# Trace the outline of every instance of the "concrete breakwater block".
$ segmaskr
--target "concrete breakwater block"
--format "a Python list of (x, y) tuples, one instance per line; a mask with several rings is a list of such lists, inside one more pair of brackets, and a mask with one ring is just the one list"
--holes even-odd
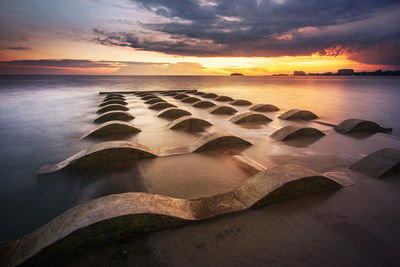
[(233, 101), (233, 98), (232, 98), (228, 96), (219, 96), (214, 99), (217, 101), (222, 102), (226, 102)]
[(196, 97), (189, 97), (191, 96), (181, 99), (182, 102), (187, 103), (192, 103), (197, 102), (202, 100)]
[(118, 110), (123, 111), (127, 111), (130, 109), (122, 105), (116, 104), (111, 104), (109, 105), (103, 106), (103, 107), (99, 109), (96, 113), (99, 114), (104, 113), (110, 111)]
[(206, 108), (211, 107), (216, 105), (215, 103), (208, 101), (199, 101), (194, 103), (193, 104), (192, 106), (194, 107), (201, 108)]
[(400, 150), (388, 148), (385, 148), (368, 155), (352, 165), (350, 169), (364, 174), (376, 178), (381, 178), (387, 174), (393, 172), (400, 170)]
[(243, 146), (249, 146), (253, 144), (239, 137), (235, 136), (230, 133), (226, 132), (217, 132), (208, 134), (201, 137), (190, 145), (190, 152), (199, 152), (212, 150), (222, 148), (229, 148)]
[(216, 106), (214, 106), (210, 111), (211, 114), (222, 114), (231, 115), (237, 113), (235, 112), (239, 112), (237, 110), (233, 108), (228, 106), (218, 105)]
[(385, 128), (381, 126), (377, 123), (372, 121), (365, 120), (352, 118), (353, 119), (348, 119), (343, 121), (338, 125), (334, 127), (335, 131), (342, 133), (363, 132), (367, 133), (386, 132), (391, 132), (393, 128)]
[(181, 93), (176, 95), (172, 98), (177, 99), (181, 99), (189, 97), (189, 95)]
[(118, 162), (132, 160), (136, 160), (144, 158), (151, 158), (157, 156), (156, 152), (152, 149), (140, 144), (124, 141), (110, 141), (97, 144), (87, 149), (83, 150), (61, 162), (54, 165), (48, 165), (44, 166), (38, 171), (38, 175), (42, 175), (59, 171), (65, 169), (84, 169), (95, 166), (107, 164), (111, 164), (113, 162)]
[(319, 130), (315, 128), (309, 127), (299, 127), (290, 125), (282, 128), (273, 133), (270, 137), (274, 139), (279, 141), (283, 141), (291, 139), (306, 137), (313, 136), (325, 136), (325, 134)]
[(146, 101), (145, 100), (145, 104), (152, 104), (162, 102), (166, 102), (166, 101), (160, 98), (154, 98), (150, 99)]
[(251, 102), (246, 100), (238, 99), (239, 100), (234, 100), (230, 102), (229, 103), (229, 104), (237, 106), (248, 106), (252, 104)]
[(168, 127), (173, 130), (178, 129), (197, 130), (201, 129), (204, 127), (213, 125), (211, 123), (205, 120), (197, 118), (190, 116), (183, 116), (170, 123)]
[(153, 194), (137, 192), (125, 193), (106, 196), (86, 202), (68, 210), (33, 232), (17, 239), (1, 244), (2, 257), (0, 257), (0, 265), (5, 267), (19, 265), (24, 263), (28, 265), (33, 264), (44, 263), (50, 259), (55, 259), (62, 253), (73, 256), (83, 249), (100, 247), (125, 238), (141, 235), (165, 229), (191, 222), (208, 219), (217, 216), (245, 210), (254, 206), (260, 206), (325, 190), (338, 190), (342, 186), (340, 182), (316, 172), (294, 165), (282, 165), (257, 173), (234, 190), (212, 196), (192, 199), (179, 199)]
[(279, 116), (280, 119), (289, 120), (299, 119), (304, 120), (310, 120), (317, 119), (318, 117), (317, 115), (310, 111), (306, 110), (294, 109), (292, 109), (284, 113)]
[(101, 102), (103, 103), (99, 104), (99, 108), (100, 107), (106, 106), (112, 104), (127, 105), (128, 103), (124, 101), (120, 100), (108, 100), (110, 101)]
[(172, 107), (163, 110), (158, 113), (157, 116), (160, 117), (172, 119), (177, 119), (184, 116), (192, 115), (191, 113), (185, 110), (177, 108)]
[(237, 115), (231, 118), (230, 121), (236, 124), (244, 123), (257, 122), (267, 122), (272, 121), (271, 119), (264, 115), (259, 113), (253, 112), (246, 112)]
[(148, 107), (150, 109), (157, 110), (161, 110), (172, 107), (176, 107), (176, 106), (170, 103), (166, 102), (158, 102), (153, 104)]
[(135, 118), (130, 113), (123, 111), (110, 111), (102, 114), (93, 121), (95, 123), (101, 123), (114, 120), (129, 121)]
[(147, 95), (140, 98), (143, 100), (148, 100), (156, 98), (160, 98), (158, 96), (154, 95)]
[(202, 97), (205, 98), (216, 98), (218, 95), (214, 93), (205, 93), (207, 94), (203, 94)]
[(141, 130), (132, 124), (122, 121), (114, 120), (112, 121), (106, 122), (96, 127), (81, 137), (81, 139), (83, 139), (89, 137), (99, 137), (108, 136), (113, 134), (134, 133), (140, 132)]
[(279, 111), (279, 108), (271, 104), (256, 104), (249, 108), (249, 110), (253, 111), (262, 112), (268, 112)]

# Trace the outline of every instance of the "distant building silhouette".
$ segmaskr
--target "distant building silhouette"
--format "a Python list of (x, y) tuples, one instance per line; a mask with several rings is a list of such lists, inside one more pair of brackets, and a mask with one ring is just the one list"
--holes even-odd
[(293, 76), (304, 76), (307, 74), (303, 71), (294, 71), (293, 74)]
[(346, 75), (353, 75), (354, 73), (354, 69), (339, 69), (337, 73), (339, 75), (345, 76)]

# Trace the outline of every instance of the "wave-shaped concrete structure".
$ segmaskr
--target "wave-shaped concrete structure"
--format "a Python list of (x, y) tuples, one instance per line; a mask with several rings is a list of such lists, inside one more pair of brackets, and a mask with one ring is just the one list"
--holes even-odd
[(200, 96), (206, 94), (205, 92), (198, 91), (191, 94), (195, 95), (199, 95)]
[(385, 148), (370, 154), (353, 164), (350, 169), (364, 174), (376, 178), (381, 178), (390, 173), (395, 172), (400, 170), (400, 150), (388, 148)]
[(253, 111), (262, 112), (271, 112), (277, 111), (281, 110), (277, 107), (271, 104), (256, 104), (249, 108), (249, 110)]
[(176, 107), (176, 106), (170, 103), (166, 102), (158, 102), (153, 104), (148, 107), (150, 109), (157, 110), (161, 110), (172, 107)]
[(205, 93), (207, 94), (203, 94), (202, 97), (205, 98), (216, 98), (218, 95), (214, 93)]
[(143, 100), (148, 100), (156, 98), (160, 98), (158, 96), (154, 95), (147, 95), (140, 98)]
[(181, 99), (189, 97), (189, 95), (182, 93), (176, 95), (172, 98), (177, 99)]
[(279, 116), (280, 119), (289, 120), (299, 119), (304, 120), (310, 120), (317, 119), (318, 117), (317, 115), (310, 111), (306, 110), (294, 109), (292, 109), (284, 113)]
[(100, 114), (110, 111), (117, 111), (115, 110), (123, 111), (127, 111), (130, 109), (122, 105), (118, 104), (111, 104), (109, 105), (104, 106), (95, 113)]
[(113, 162), (117, 162), (147, 158), (157, 157), (156, 152), (152, 149), (140, 144), (124, 141), (110, 141), (97, 144), (87, 149), (83, 150), (61, 162), (54, 165), (48, 165), (44, 166), (38, 171), (38, 175), (42, 175), (68, 169), (85, 169), (94, 166), (100, 166), (103, 164), (109, 164)]
[(237, 106), (248, 106), (252, 104), (250, 101), (245, 100), (241, 99), (237, 99), (237, 100), (230, 101), (229, 104)]
[(370, 133), (385, 132), (391, 132), (393, 128), (385, 128), (381, 126), (377, 123), (372, 121), (359, 119), (351, 118), (353, 119), (348, 119), (343, 121), (338, 125), (334, 127), (335, 131), (345, 134), (345, 133), (360, 132)]
[(201, 129), (205, 127), (213, 125), (209, 122), (205, 120), (198, 118), (190, 116), (184, 116), (175, 120), (168, 125), (169, 129), (174, 129), (172, 130), (178, 129), (197, 130)]
[(163, 110), (158, 113), (157, 116), (160, 117), (172, 119), (177, 119), (181, 117), (186, 116), (192, 115), (191, 113), (185, 110), (177, 108), (172, 107)]
[(99, 107), (102, 107), (108, 105), (114, 104), (123, 105), (127, 105), (128, 103), (124, 101), (120, 100), (109, 100), (111, 101), (106, 101), (101, 103), (100, 105), (99, 103)]
[(145, 104), (152, 104), (160, 102), (166, 102), (166, 101), (162, 99), (157, 97), (158, 98), (153, 98), (146, 101), (145, 100)]
[(222, 114), (231, 115), (237, 113), (235, 112), (239, 112), (237, 110), (231, 107), (222, 105), (216, 105), (218, 106), (214, 106), (210, 111), (211, 114)]
[(114, 134), (121, 134), (136, 133), (141, 131), (141, 130), (132, 124), (123, 121), (113, 120), (114, 121), (109, 121), (102, 124), (89, 131), (89, 132), (82, 136), (81, 139), (87, 138), (90, 137), (101, 137), (108, 136)]
[(125, 121), (129, 121), (135, 118), (134, 117), (134, 116), (129, 113), (125, 111), (109, 111), (107, 112), (106, 112), (97, 117), (93, 122), (96, 123), (103, 123), (109, 121), (116, 120)]
[(182, 102), (187, 103), (192, 103), (197, 102), (202, 100), (196, 97), (189, 97), (191, 96), (181, 99)]
[(230, 133), (226, 132), (213, 132), (215, 133), (208, 134), (201, 137), (190, 145), (190, 152), (199, 152), (212, 150), (222, 148), (226, 148), (244, 146), (249, 146), (253, 144), (239, 137), (235, 136)]
[(291, 139), (306, 137), (314, 136), (315, 137), (321, 137), (325, 135), (326, 134), (316, 128), (308, 127), (301, 127), (289, 125), (280, 129), (273, 133), (270, 137), (274, 139), (279, 141), (283, 141)]
[(114, 96), (119, 97), (124, 97), (124, 95), (119, 93), (109, 93), (105, 95), (107, 96), (105, 97), (110, 97)]
[(236, 124), (244, 123), (257, 122), (268, 122), (273, 120), (264, 115), (259, 113), (253, 112), (246, 112), (237, 115), (231, 118), (230, 121)]
[(279, 201), (325, 190), (338, 190), (342, 186), (340, 182), (308, 169), (294, 165), (283, 165), (257, 173), (234, 190), (212, 196), (193, 199), (179, 199), (153, 194), (134, 192), (106, 196), (79, 205), (65, 212), (40, 228), (29, 234), (15, 240), (10, 241), (2, 245), (3, 256), (0, 260), (1, 265), (5, 267), (19, 265), (24, 263), (28, 265), (43, 262), (62, 253), (73, 255), (80, 250), (104, 245), (108, 243), (125, 238), (157, 231), (190, 222), (208, 219), (217, 216), (245, 210), (253, 206), (257, 207)]
[(228, 96), (219, 96), (214, 99), (217, 101), (222, 102), (226, 102), (233, 101), (233, 98), (232, 98)]
[(175, 96), (179, 94), (178, 92), (166, 92), (168, 93), (164, 93), (163, 95), (168, 96)]
[(201, 108), (206, 108), (211, 107), (216, 105), (215, 103), (208, 101), (199, 101), (194, 103), (193, 104), (192, 106), (194, 107)]
[(125, 99), (125, 97), (113, 96), (109, 97), (105, 97), (103, 101), (103, 102), (113, 100), (120, 100), (124, 101)]

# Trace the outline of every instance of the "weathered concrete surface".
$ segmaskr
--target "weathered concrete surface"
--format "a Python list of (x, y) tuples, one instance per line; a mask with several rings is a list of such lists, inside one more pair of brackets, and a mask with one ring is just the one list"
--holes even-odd
[(230, 102), (229, 103), (229, 104), (239, 106), (248, 106), (252, 104), (251, 102), (246, 100), (238, 99), (239, 100), (234, 100)]
[(134, 119), (134, 115), (133, 117), (130, 113), (123, 111), (110, 111), (102, 114), (93, 121), (95, 123), (101, 123), (113, 120), (128, 121)]
[(189, 95), (181, 93), (182, 94), (178, 94), (173, 97), (175, 99), (182, 99), (188, 97), (189, 97)]
[(103, 107), (99, 109), (96, 113), (99, 114), (105, 113), (105, 112), (117, 110), (123, 111), (127, 111), (130, 109), (122, 105), (116, 104), (111, 104), (109, 105), (103, 106)]
[(202, 99), (200, 99), (196, 97), (189, 97), (191, 96), (184, 98), (181, 99), (182, 102), (187, 103), (192, 103), (200, 101)]
[(352, 118), (353, 119), (349, 119), (345, 120), (338, 125), (334, 127), (335, 130), (340, 133), (364, 132), (366, 133), (387, 132), (391, 132), (393, 128), (385, 128), (381, 126), (377, 123), (372, 121), (365, 120)]
[(219, 96), (215, 98), (216, 101), (223, 102), (233, 101), (233, 98), (232, 98), (228, 96)]
[(194, 107), (201, 108), (206, 108), (211, 107), (216, 105), (215, 103), (208, 101), (199, 101), (194, 103), (193, 104), (192, 106)]
[(204, 127), (213, 125), (211, 123), (205, 120), (197, 118), (190, 116), (184, 116), (177, 119), (169, 124), (169, 129), (178, 129), (197, 130), (201, 129)]
[(72, 256), (78, 251), (92, 247), (101, 246), (111, 242), (125, 238), (157, 231), (193, 221), (202, 220), (225, 214), (245, 210), (253, 206), (259, 206), (324, 190), (338, 190), (341, 186), (340, 182), (315, 172), (296, 165), (283, 165), (259, 173), (250, 178), (237, 188), (229, 192), (207, 197), (192, 199), (179, 199), (147, 193), (126, 193), (106, 196), (79, 205), (65, 212), (37, 230), (27, 235), (2, 245), (2, 256), (0, 260), (1, 266), (5, 267), (18, 265), (24, 263), (28, 265), (34, 262), (38, 263), (46, 261), (47, 257), (56, 257), (62, 253), (67, 253)]
[(136, 133), (141, 131), (141, 130), (132, 124), (122, 121), (113, 120), (113, 121), (106, 122), (96, 127), (81, 137), (81, 139), (83, 139), (89, 137), (99, 137), (108, 136), (113, 134), (130, 133)]
[(103, 164), (110, 164), (113, 162), (117, 162), (147, 158), (157, 157), (156, 152), (152, 149), (140, 144), (124, 141), (110, 141), (97, 144), (87, 149), (83, 150), (61, 162), (53, 165), (48, 165), (44, 166), (38, 171), (38, 175), (41, 175), (55, 172), (66, 169), (83, 169), (97, 165), (100, 166)]
[(208, 134), (201, 137), (190, 145), (190, 152), (199, 152), (212, 150), (222, 148), (227, 148), (243, 146), (249, 146), (253, 144), (239, 137), (235, 136), (228, 132), (216, 132), (214, 133)]
[(176, 106), (170, 103), (166, 102), (158, 102), (153, 104), (148, 107), (150, 109), (157, 110), (161, 110), (172, 107), (176, 107)]
[(233, 108), (228, 106), (218, 105), (216, 106), (214, 106), (210, 111), (210, 113), (215, 114), (222, 114), (231, 115), (237, 113), (235, 112), (239, 112), (237, 110)]
[(350, 168), (351, 169), (369, 176), (376, 178), (380, 178), (391, 172), (395, 172), (400, 170), (400, 150), (393, 149), (389, 148), (385, 148), (368, 155), (365, 157), (353, 164)]
[(279, 108), (271, 104), (256, 104), (249, 108), (249, 110), (253, 111), (262, 112), (268, 112), (279, 111)]
[(202, 97), (207, 98), (216, 98), (218, 95), (214, 93), (205, 93), (207, 94), (203, 94)]
[(154, 95), (147, 95), (140, 98), (143, 100), (148, 100), (156, 98), (160, 98), (158, 96)]
[(118, 100), (109, 100), (111, 101), (106, 101), (101, 103), (99, 106), (100, 107), (101, 107), (112, 104), (127, 105), (128, 103), (124, 101)]
[(166, 101), (160, 98), (154, 98), (150, 99), (146, 101), (145, 100), (145, 104), (152, 104), (162, 102), (166, 102)]
[(289, 120), (295, 119), (308, 120), (312, 120), (318, 118), (318, 116), (312, 112), (307, 110), (293, 109), (290, 110), (284, 113), (279, 116), (280, 119)]
[(281, 141), (298, 138), (304, 137), (315, 136), (324, 136), (325, 134), (319, 130), (315, 128), (309, 127), (300, 127), (296, 126), (288, 125), (274, 132), (270, 137), (276, 140)]
[(157, 114), (158, 117), (162, 117), (172, 119), (177, 119), (181, 117), (191, 115), (191, 113), (185, 110), (177, 108), (171, 107), (172, 108), (168, 108), (161, 111)]
[(231, 118), (230, 121), (236, 124), (244, 123), (257, 122), (267, 122), (271, 121), (271, 119), (264, 115), (259, 113), (253, 112), (246, 112), (237, 115)]

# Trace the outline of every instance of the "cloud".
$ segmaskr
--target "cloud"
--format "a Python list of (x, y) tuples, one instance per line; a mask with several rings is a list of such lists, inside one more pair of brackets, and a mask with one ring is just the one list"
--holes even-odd
[[(379, 51), (375, 48), (381, 43), (396, 42), (400, 39), (400, 29), (394, 25), (400, 25), (400, 3), (396, 0), (366, 0), (362, 1), (346, 0), (333, 1), (329, 0), (260, 0), (256, 1), (228, 0), (131, 0), (141, 7), (163, 18), (162, 23), (141, 23), (142, 31), (138, 30), (136, 25), (131, 31), (109, 32), (97, 28), (93, 30), (95, 36), (93, 41), (104, 45), (130, 47), (138, 50), (153, 51), (185, 56), (260, 56), (264, 57), (310, 55), (314, 53), (326, 54), (330, 50), (340, 48), (339, 54), (350, 51), (354, 58), (362, 62), (364, 58), (356, 55), (358, 50), (363, 55), (370, 49), (375, 53), (385, 53), (384, 58), (389, 58), (399, 52), (391, 45), (386, 46), (391, 50)], [(378, 57), (370, 57), (366, 60), (375, 64), (382, 64)], [(391, 64), (400, 65), (400, 61), (392, 60)], [(165, 18), (170, 19), (165, 23)]]
[(8, 47), (5, 49), (12, 50), (16, 50), (21, 51), (28, 50), (32, 49), (29, 47), (17, 46), (15, 47)]

